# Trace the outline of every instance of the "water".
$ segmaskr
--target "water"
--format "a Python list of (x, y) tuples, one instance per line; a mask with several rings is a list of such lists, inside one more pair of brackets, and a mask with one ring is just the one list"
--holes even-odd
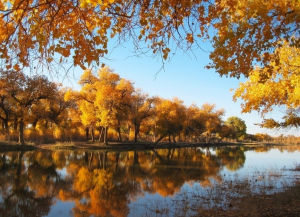
[(6, 217), (13, 216), (107, 216), (190, 216), (197, 215), (198, 211), (217, 208), (228, 209), (233, 201), (248, 195), (257, 195), (262, 194), (271, 195), (278, 192), (282, 192), (300, 180), (300, 170), (295, 168), (300, 165), (300, 146), (284, 146), (271, 147), (258, 147), (260, 148), (242, 147), (199, 148), (165, 149), (150, 151), (109, 152), (99, 151), (44, 151), (0, 153), (0, 216)]

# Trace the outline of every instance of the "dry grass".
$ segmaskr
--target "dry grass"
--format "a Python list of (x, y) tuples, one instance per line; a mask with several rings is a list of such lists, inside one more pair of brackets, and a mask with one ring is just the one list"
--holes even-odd
[(265, 194), (253, 195), (250, 194), (238, 199), (232, 201), (230, 207), (227, 209), (212, 209), (206, 210), (199, 208), (198, 213), (194, 216), (222, 216), (237, 217), (241, 216), (250, 217), (274, 216), (281, 217), (295, 217), (300, 216), (300, 183), (297, 183), (296, 186), (290, 187), (285, 191), (283, 192), (276, 193), (272, 195)]

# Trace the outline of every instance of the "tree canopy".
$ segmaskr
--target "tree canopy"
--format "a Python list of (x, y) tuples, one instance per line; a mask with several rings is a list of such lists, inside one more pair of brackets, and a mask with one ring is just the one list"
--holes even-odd
[[(259, 0), (247, 1), (217, 0), (213, 2), (206, 0), (187, 1), (173, 0), (150, 0), (146, 1), (134, 0), (130, 1), (118, 0), (110, 0), (50, 1), (42, 0), (38, 1), (24, 0), (2, 0), (0, 4), (0, 23), (1, 27), (0, 48), (2, 52), (1, 58), (10, 63), (17, 59), (22, 65), (28, 65), (35, 57), (50, 62), (55, 61), (55, 55), (59, 54), (63, 57), (72, 57), (74, 64), (84, 67), (104, 56), (108, 51), (107, 44), (111, 37), (128, 37), (141, 44), (146, 42), (154, 52), (161, 52), (164, 59), (169, 55), (173, 41), (178, 46), (185, 48), (197, 43), (201, 39), (211, 37), (215, 50), (211, 53), (212, 65), (222, 75), (238, 76), (243, 73), (246, 77), (253, 68), (253, 63), (258, 63), (265, 67), (268, 66), (276, 48), (280, 46), (280, 41), (285, 40), (292, 46), (299, 46), (299, 14), (300, 4), (298, 0), (285, 1), (279, 0), (263, 1)], [(209, 31), (211, 26), (214, 31)]]
[(242, 119), (241, 119), (237, 117), (233, 116), (231, 117), (230, 117), (226, 120), (225, 125), (229, 127), (229, 133), (228, 137), (235, 138), (239, 139), (245, 137), (246, 135), (246, 131), (247, 127), (245, 123)]
[(108, 143), (108, 140), (113, 141), (153, 142), (157, 143), (161, 141), (176, 143), (177, 142), (205, 142), (226, 140), (231, 137), (222, 133), (226, 127), (223, 120), (224, 111), (211, 104), (205, 104), (200, 107), (196, 105), (185, 106), (183, 101), (177, 98), (171, 99), (165, 99), (158, 97), (150, 97), (139, 89), (135, 89), (130, 81), (122, 78), (108, 67), (102, 67), (95, 75), (92, 70), (84, 70), (79, 81), (81, 90), (66, 89), (42, 76), (31, 77), (16, 71), (0, 71), (0, 134), (4, 135), (6, 140), (17, 140), (22, 144), (26, 141), (37, 143), (45, 143), (59, 141), (72, 141), (89, 140), (90, 135), (93, 143), (97, 135), (99, 142)]
[[(238, 88), (234, 98), (241, 98), (246, 102), (243, 106), (243, 111), (248, 112), (253, 110), (268, 111), (274, 106), (283, 105), (290, 109), (299, 109), (299, 84), (300, 2), (296, 0), (272, 0), (268, 1), (258, 0), (216, 0), (212, 2), (208, 0), (133, 0), (129, 1), (121, 0), (79, 0), (75, 1), (65, 0), (41, 0), (37, 1), (27, 0), (1, 0), (0, 5), (0, 48), (2, 65), (9, 69), (19, 70), (24, 67), (32, 67), (37, 64), (60, 64), (66, 59), (71, 60), (73, 65), (78, 66), (84, 69), (93, 63), (100, 64), (102, 58), (109, 52), (108, 43), (112, 38), (131, 40), (137, 48), (145, 46), (166, 60), (170, 52), (179, 47), (185, 50), (194, 47), (198, 47), (201, 40), (209, 40), (213, 46), (210, 56), (211, 61), (207, 68), (213, 68), (221, 75), (236, 77), (244, 76), (249, 79)], [(271, 90), (270, 95), (266, 95)]]

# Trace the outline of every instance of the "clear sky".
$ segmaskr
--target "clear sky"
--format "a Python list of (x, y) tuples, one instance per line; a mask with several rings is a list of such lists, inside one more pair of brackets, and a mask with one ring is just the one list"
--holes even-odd
[[(119, 46), (113, 46), (115, 47), (103, 61), (108, 66), (122, 77), (133, 82), (135, 87), (140, 89), (151, 96), (158, 96), (169, 99), (176, 97), (184, 101), (184, 104), (188, 106), (194, 104), (200, 106), (205, 103), (216, 104), (217, 109), (224, 108), (225, 112), (224, 120), (231, 116), (236, 116), (241, 118), (246, 122), (247, 128), (247, 133), (255, 134), (256, 133), (267, 133), (270, 135), (277, 136), (281, 134), (287, 135), (290, 134), (300, 136), (299, 130), (293, 129), (288, 129), (272, 130), (262, 129), (254, 124), (262, 121), (261, 115), (256, 112), (242, 114), (240, 105), (242, 101), (232, 102), (233, 91), (229, 89), (235, 89), (243, 79), (239, 80), (235, 78), (220, 77), (214, 70), (209, 70), (204, 67), (209, 63), (209, 52), (212, 48), (209, 42), (200, 44), (204, 50), (198, 49), (186, 52), (178, 49), (164, 65), (164, 69), (160, 70), (162, 66), (162, 60), (159, 56), (154, 57), (150, 55), (152, 54), (135, 56), (130, 42)], [(74, 76), (70, 76), (62, 83), (76, 89), (78, 88), (77, 82), (83, 70), (75, 68), (74, 72)], [(284, 110), (280, 108), (265, 117), (272, 117), (278, 119), (284, 115)]]

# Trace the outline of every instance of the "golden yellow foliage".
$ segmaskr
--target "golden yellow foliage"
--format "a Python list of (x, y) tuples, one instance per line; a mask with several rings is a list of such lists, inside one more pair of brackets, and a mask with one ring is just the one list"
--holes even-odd
[(185, 106), (184, 106), (182, 101), (176, 98), (171, 101), (172, 100), (157, 99), (155, 103), (155, 132), (162, 138), (166, 136), (177, 135), (183, 128), (183, 124), (185, 117)]
[(246, 102), (243, 106), (243, 111), (248, 112), (252, 110), (262, 111), (264, 113), (270, 111), (274, 105), (285, 105), (289, 108), (298, 108), (300, 104), (300, 49), (296, 47), (290, 46), (287, 42), (283, 42), (281, 47), (276, 49), (274, 59), (271, 60), (269, 66), (272, 69), (258, 67), (252, 71), (249, 76), (249, 80), (244, 83), (241, 83), (234, 96), (235, 99), (241, 98)]
[(300, 21), (298, 16), (300, 5), (299, 1), (295, 0), (286, 1), (278, 0), (263, 1), (259, 0), (242, 0), (238, 1), (228, 0), (217, 0), (213, 2), (205, 0), (184, 1), (166, 0), (133, 1), (117, 0), (82, 0), (78, 2), (68, 0), (50, 1), (43, 0), (39, 1), (23, 0), (25, 1), (3, 0), (0, 5), (1, 14), (0, 19), (0, 49), (2, 54), (1, 58), (7, 61), (7, 67), (21, 68), (28, 65), (32, 59), (37, 58), (46, 62), (54, 62), (55, 55), (59, 54), (63, 58), (67, 57), (72, 58), (74, 65), (78, 65), (84, 68), (94, 62), (99, 63), (99, 58), (103, 57), (108, 51), (108, 39), (118, 36), (132, 38), (135, 42), (148, 43), (154, 53), (161, 53), (162, 57), (166, 60), (171, 50), (170, 45), (173, 40), (178, 47), (189, 48), (193, 44), (197, 44), (199, 38), (210, 38), (210, 26), (214, 28), (216, 33), (212, 38), (215, 49), (210, 56), (213, 61), (211, 66), (215, 67), (220, 74), (230, 74), (235, 77), (245, 73), (247, 76), (252, 67), (252, 63), (257, 62), (267, 63), (269, 58), (262, 59), (261, 54), (270, 52), (269, 48), (276, 47), (276, 42), (282, 38), (289, 38), (297, 33), (297, 28)]
[(263, 114), (272, 110), (274, 106), (284, 106), (289, 110), (287, 116), (284, 117), (285, 121), (280, 124), (271, 119), (265, 120), (262, 126), (271, 128), (275, 127), (300, 126), (300, 118), (296, 115), (297, 111), (300, 107), (300, 49), (295, 46), (291, 46), (287, 41), (283, 41), (275, 51), (268, 65), (263, 68), (257, 66), (255, 69), (250, 72), (249, 79), (245, 82), (240, 84), (239, 88), (235, 92), (234, 99), (241, 98), (245, 102), (242, 106), (243, 112), (249, 112), (253, 110), (257, 110)]
[[(242, 75), (250, 78), (248, 85), (256, 83), (260, 93), (256, 93), (260, 99), (266, 97), (266, 105), (260, 106), (259, 102), (254, 102), (257, 97), (249, 92), (243, 111), (258, 110), (267, 111), (274, 105), (280, 104), (295, 108), (299, 106), (299, 73), (292, 71), (287, 75), (281, 72), (286, 71), (282, 63), (291, 61), (286, 59), (289, 51), (295, 58), (296, 62), (299, 58), (299, 19), (300, 4), (299, 0), (271, 0), (267, 1), (257, 0), (216, 0), (212, 2), (207, 0), (180, 1), (176, 0), (155, 0), (143, 1), (135, 0), (131, 1), (119, 0), (88, 0), (74, 1), (66, 0), (50, 1), (42, 0), (38, 1), (26, 0), (21, 1), (11, 0), (2, 0), (0, 6), (0, 57), (8, 70), (13, 69), (17, 71), (36, 62), (42, 62), (48, 64), (56, 62), (60, 64), (66, 59), (71, 60), (74, 65), (85, 69), (93, 63), (99, 64), (99, 59), (108, 53), (108, 42), (112, 37), (131, 38), (135, 45), (146, 45), (155, 53), (160, 54), (163, 59), (167, 59), (172, 49), (177, 47), (187, 49), (199, 44), (200, 39), (211, 39), (214, 49), (210, 54), (211, 64), (207, 67), (212, 67), (221, 75), (227, 75), (238, 78)], [(112, 120), (104, 120), (111, 115), (107, 113), (95, 115), (103, 121), (102, 125), (114, 124)], [(94, 83), (95, 76), (90, 77), (91, 73), (88, 69), (82, 77), (82, 82), (88, 81)], [(267, 94), (272, 86), (277, 90), (269, 97), (264, 94), (260, 94), (265, 90)], [(284, 77), (280, 83), (275, 79), (281, 79), (281, 76), (288, 76), (290, 81), (286, 82)], [(242, 87), (235, 97), (243, 96)], [(270, 77), (276, 81), (265, 83)], [(87, 122), (91, 122), (89, 117), (83, 117)], [(109, 92), (111, 88), (107, 87), (103, 92)], [(89, 89), (89, 84), (84, 83), (85, 87)], [(288, 97), (283, 96), (288, 93)]]

